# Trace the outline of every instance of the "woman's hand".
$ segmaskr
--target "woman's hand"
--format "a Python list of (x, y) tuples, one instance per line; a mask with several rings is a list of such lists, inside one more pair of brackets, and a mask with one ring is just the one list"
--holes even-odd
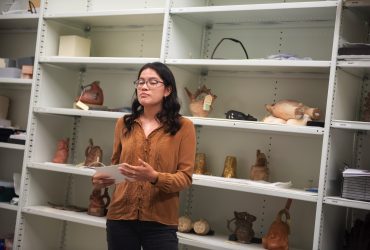
[(109, 186), (114, 184), (115, 180), (110, 177), (109, 175), (102, 173), (97, 173), (93, 175), (92, 180), (93, 185), (95, 189), (102, 189)]
[(154, 170), (152, 166), (141, 159), (139, 157), (139, 161), (140, 165), (132, 165), (125, 163), (120, 164), (118, 168), (122, 174), (129, 178), (129, 181), (148, 181), (152, 183), (156, 183), (158, 176), (158, 172)]

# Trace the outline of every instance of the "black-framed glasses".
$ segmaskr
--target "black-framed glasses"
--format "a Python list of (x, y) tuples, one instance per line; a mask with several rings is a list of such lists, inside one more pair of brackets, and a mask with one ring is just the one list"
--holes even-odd
[(133, 82), (136, 88), (141, 88), (145, 85), (143, 84), (147, 84), (147, 87), (150, 89), (155, 88), (159, 86), (165, 82), (159, 80), (155, 78), (150, 78), (146, 80), (141, 78), (139, 78)]

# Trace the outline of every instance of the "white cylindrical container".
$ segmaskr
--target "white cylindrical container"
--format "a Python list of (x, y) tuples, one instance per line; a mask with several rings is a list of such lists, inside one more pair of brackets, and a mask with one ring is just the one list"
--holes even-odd
[(7, 118), (9, 106), (9, 97), (4, 96), (0, 96), (0, 119), (4, 119), (5, 120)]

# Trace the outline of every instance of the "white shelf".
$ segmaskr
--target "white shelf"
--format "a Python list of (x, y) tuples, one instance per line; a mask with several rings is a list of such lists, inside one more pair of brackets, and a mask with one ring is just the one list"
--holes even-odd
[(5, 148), (19, 150), (25, 150), (25, 145), (21, 144), (9, 143), (0, 142), (0, 148)]
[[(221, 177), (200, 175), (194, 174), (193, 177), (193, 185), (205, 186), (245, 192), (249, 192), (279, 197), (284, 197), (302, 200), (307, 201), (317, 201), (317, 194), (300, 190), (288, 188), (279, 188), (268, 185), (260, 184), (249, 180), (237, 179), (230, 179)], [(48, 162), (44, 163), (30, 163), (27, 167), (31, 169), (35, 169), (72, 174), (88, 176), (92, 176), (95, 171), (91, 169), (84, 168), (66, 164), (59, 164)]]
[(307, 73), (322, 74), (328, 77), (330, 66), (330, 61), (297, 60), (278, 60), (256, 59), (234, 60), (198, 59), (165, 59), (166, 64), (192, 70), (209, 71), (229, 71), (234, 72), (238, 71), (245, 72), (256, 72), (267, 73), (271, 72), (284, 73)]
[[(215, 118), (187, 117), (195, 124), (193, 125), (210, 126), (224, 128), (233, 128), (257, 131), (266, 132), (266, 131), (274, 133), (287, 133), (299, 135), (323, 135), (325, 129), (320, 127), (299, 126), (280, 124), (270, 124), (262, 122), (246, 121), (235, 120)], [(49, 114), (64, 115), (71, 116), (90, 117), (99, 118), (116, 119), (123, 116), (126, 113), (103, 111), (85, 110), (62, 108), (34, 107), (33, 111), (36, 113)]]
[[(352, 60), (354, 59), (343, 60), (337, 61), (337, 67), (342, 70), (346, 72), (348, 72), (362, 78), (364, 75), (370, 72), (370, 57), (367, 55), (366, 55), (362, 57), (367, 58), (366, 60)], [(349, 57), (347, 56), (337, 56), (340, 57)]]
[[(20, 247), (31, 245), (37, 250), (46, 246), (43, 240), (33, 236), (32, 231), (51, 226), (45, 233), (50, 234), (49, 246), (60, 248), (60, 244), (71, 245), (71, 237), (60, 238), (58, 227), (65, 222), (81, 224), (74, 231), (76, 239), (83, 233), (92, 230), (104, 230), (106, 226), (106, 217), (89, 216), (86, 212), (76, 212), (53, 208), (47, 203), (53, 195), (63, 193), (74, 198), (88, 197), (91, 191), (69, 183), (66, 191), (58, 189), (55, 184), (65, 183), (64, 177), (71, 175), (89, 180), (95, 171), (69, 164), (58, 164), (42, 161), (49, 160), (50, 145), (56, 145), (51, 138), (71, 137), (75, 140), (86, 141), (94, 135), (94, 141), (105, 147), (111, 147), (111, 141), (101, 133), (95, 133), (103, 126), (112, 130), (115, 120), (128, 113), (73, 109), (70, 100), (74, 95), (73, 82), (90, 82), (100, 76), (107, 82), (118, 82), (122, 75), (128, 79), (148, 62), (161, 61), (173, 68), (179, 81), (192, 87), (205, 83), (219, 94), (231, 88), (236, 95), (229, 95), (220, 105), (238, 110), (243, 107), (258, 111), (259, 107), (276, 99), (297, 97), (306, 103), (314, 103), (327, 114), (333, 113), (337, 93), (333, 66), (346, 76), (370, 71), (370, 61), (348, 59), (337, 63), (336, 48), (343, 29), (340, 25), (342, 21), (341, 0), (266, 1), (190, 1), (176, 2), (161, 0), (143, 4), (105, 2), (104, 11), (99, 4), (86, 4), (86, 0), (75, 0), (61, 3), (57, 0), (52, 0), (40, 10), (42, 15), (10, 15), (0, 17), (0, 33), (14, 32), (7, 40), (16, 40), (15, 36), (24, 32), (42, 32), (37, 34), (35, 64), (39, 68), (36, 91), (30, 100), (36, 99), (39, 92), (48, 97), (36, 102), (31, 102), (29, 117), (31, 134), (29, 147), (36, 150), (25, 150), (26, 155), (24, 165), (31, 175), (22, 175), (24, 186), (32, 187), (19, 207), (5, 207), (18, 212), (15, 239)], [(234, 152), (242, 164), (251, 166), (250, 162), (255, 160), (255, 149), (259, 148), (268, 154), (269, 161), (275, 162), (283, 177), (289, 174), (295, 188), (285, 188), (244, 179), (226, 178), (217, 176), (193, 175), (193, 187), (207, 192), (211, 189), (219, 194), (220, 201), (230, 198), (228, 202), (219, 203), (215, 213), (209, 214), (211, 221), (224, 220), (231, 203), (242, 205), (252, 211), (261, 211), (255, 226), (260, 228), (257, 238), (267, 231), (264, 224), (277, 214), (265, 206), (264, 201), (276, 207), (282, 200), (293, 199), (303, 204), (296, 212), (302, 214), (300, 224), (309, 226), (300, 228), (296, 235), (291, 235), (290, 244), (305, 249), (317, 249), (324, 246), (335, 249), (336, 238), (325, 230), (337, 227), (337, 223), (327, 219), (326, 209), (330, 204), (370, 210), (368, 203), (326, 196), (322, 207), (323, 194), (305, 191), (303, 187), (308, 178), (319, 186), (324, 187), (328, 177), (337, 166), (326, 166), (325, 159), (336, 160), (341, 151), (339, 147), (330, 148), (331, 138), (328, 132), (335, 129), (370, 130), (368, 123), (334, 120), (324, 128), (226, 119), (221, 112), (212, 117), (188, 117), (198, 128), (198, 149), (204, 151), (213, 150), (215, 158), (210, 161), (220, 162), (227, 151)], [(207, 236), (178, 233), (180, 243), (192, 248), (198, 248), (232, 250), (263, 249), (262, 244), (243, 244), (228, 240), (228, 233), (221, 230), (225, 226), (215, 223), (213, 228), (217, 235)], [(254, 55), (252, 59), (236, 60), (212, 59), (181, 59), (186, 58), (207, 58), (210, 49), (221, 37), (233, 37), (241, 35), (240, 40), (248, 40)], [(60, 35), (86, 35), (93, 40), (93, 57), (74, 57), (56, 56)], [(290, 49), (301, 55), (307, 54), (316, 60), (275, 60), (260, 58), (274, 51), (285, 51)], [(188, 197), (190, 201), (181, 208), (192, 205), (192, 216), (198, 216), (207, 210), (209, 201), (202, 199), (208, 195), (201, 192), (199, 197)], [(12, 80), (0, 78), (0, 86), (32, 86), (33, 80)], [(248, 197), (255, 196), (263, 202), (252, 203), (239, 199), (239, 195)], [(10, 148), (25, 149), (24, 145), (19, 145), (0, 143), (0, 148)], [(73, 152), (77, 157), (84, 153), (82, 147), (74, 147)], [(313, 164), (304, 160), (311, 150), (314, 156)], [(237, 54), (237, 50), (226, 46), (225, 54)], [(111, 98), (132, 98), (128, 92), (123, 96), (118, 93)], [(212, 144), (215, 135), (220, 137), (222, 145)], [(302, 171), (297, 171), (294, 163), (302, 161)], [(42, 222), (39, 216), (53, 220), (58, 223)], [(114, 91), (114, 85), (108, 85), (109, 91)], [(145, 6), (157, 6), (157, 8), (140, 8)], [(339, 143), (348, 138), (338, 138)], [(251, 31), (245, 35), (239, 31)], [(131, 86), (122, 86), (124, 91)], [(194, 206), (199, 199), (204, 200)], [(57, 99), (52, 99), (61, 92)], [(0, 203), (0, 208), (7, 206)]]
[(346, 0), (343, 5), (346, 7), (370, 7), (370, 5), (369, 1), (364, 0), (360, 1), (362, 0)]
[(228, 236), (224, 235), (212, 235), (200, 236), (195, 234), (187, 233), (183, 233), (177, 232), (180, 244), (184, 244), (203, 248), (217, 250), (251, 250), (264, 249), (261, 244), (244, 244), (234, 241), (229, 241)]
[(106, 219), (105, 217), (101, 217), (91, 216), (84, 212), (78, 212), (62, 210), (46, 206), (27, 206), (22, 208), (22, 212), (26, 214), (30, 214), (35, 215), (66, 221), (78, 223), (86, 225), (94, 226), (102, 228), (106, 228)]
[(250, 180), (242, 179), (226, 178), (214, 176), (201, 175), (193, 174), (193, 185), (195, 185), (225, 189), (258, 194), (277, 197), (289, 198), (311, 202), (317, 202), (317, 193), (309, 192), (302, 190), (295, 189), (291, 188), (283, 188), (275, 187), (269, 184), (263, 184), (255, 182)]
[(346, 129), (355, 130), (370, 130), (370, 122), (351, 121), (341, 120), (333, 120), (331, 123), (331, 127), (334, 128)]
[(0, 84), (4, 84), (2, 83), (8, 84), (31, 86), (32, 84), (32, 79), (28, 79), (12, 78), (0, 78)]
[(12, 30), (17, 29), (29, 29), (36, 30), (37, 28), (39, 15), (37, 14), (7, 14), (3, 15), (0, 15), (0, 29)]
[(0, 209), (4, 209), (9, 210), (16, 211), (18, 210), (18, 206), (16, 205), (12, 205), (8, 203), (4, 202), (0, 202)]
[(324, 203), (327, 204), (345, 207), (352, 208), (362, 209), (366, 210), (370, 210), (370, 202), (354, 200), (352, 200), (340, 197), (333, 196), (329, 196), (324, 198)]
[(338, 67), (347, 68), (369, 68), (370, 66), (370, 60), (366, 61), (367, 60), (346, 60), (342, 61), (337, 61), (337, 65)]
[(60, 115), (73, 116), (86, 117), (99, 118), (116, 119), (123, 116), (126, 113), (116, 112), (105, 111), (87, 110), (74, 109), (64, 108), (58, 108), (38, 107), (34, 107), (33, 110), (35, 113)]
[(52, 14), (45, 14), (44, 17), (46, 19), (61, 21), (67, 21), (79, 25), (83, 27), (87, 25), (94, 27), (99, 27), (106, 26), (104, 27), (121, 26), (128, 26), (137, 27), (141, 26), (154, 25), (163, 25), (165, 9), (163, 8), (147, 8), (143, 9), (127, 9), (123, 11), (97, 11), (74, 13)]
[(369, 15), (370, 13), (370, 5), (369, 1), (348, 0), (345, 0), (343, 4), (345, 7), (357, 10), (361, 12), (365, 15)]
[(335, 19), (336, 8), (338, 4), (337, 1), (317, 1), (315, 2), (285, 3), (257, 4), (243, 5), (214, 6), (202, 7), (174, 8), (170, 9), (170, 14), (175, 15), (179, 15), (193, 21), (204, 24), (246, 23), (256, 23), (273, 24), (282, 22), (303, 21), (334, 21)]
[(95, 170), (87, 168), (79, 167), (74, 165), (64, 164), (59, 164), (50, 162), (47, 162), (43, 163), (30, 163), (27, 167), (32, 169), (36, 169), (48, 171), (59, 172), (71, 174), (88, 176), (92, 176), (95, 172)]
[[(249, 244), (244, 244), (234, 241), (229, 241), (227, 235), (223, 235), (201, 236), (193, 234), (187, 233), (183, 233), (177, 232), (178, 237), (180, 243), (188, 245), (207, 249), (218, 250), (255, 250), (264, 249), (262, 245), (253, 243)], [(299, 250), (290, 246), (289, 249), (294, 250)]]
[[(53, 208), (46, 206), (30, 206), (22, 208), (22, 212), (25, 214), (28, 214), (41, 216), (55, 219), (60, 220), (78, 223), (102, 228), (106, 228), (106, 218), (102, 217), (90, 216), (83, 212), (77, 212), (61, 210)], [(216, 235), (212, 236), (200, 236), (188, 234), (180, 233), (178, 231), (179, 243), (211, 249), (222, 249), (226, 250), (237, 249), (264, 249), (260, 244), (243, 244), (236, 242), (228, 241), (226, 236), (220, 236)]]
[(113, 69), (111, 68), (133, 71), (138, 71), (143, 64), (156, 61), (159, 61), (159, 58), (130, 58), (124, 57), (126, 58), (116, 57), (76, 57), (54, 56), (41, 56), (39, 62), (42, 63), (46, 63), (60, 66), (70, 68), (77, 69), (86, 68)]
[(282, 124), (273, 124), (255, 121), (246, 121), (225, 119), (213, 118), (189, 117), (188, 118), (192, 120), (195, 125), (212, 126), (216, 127), (229, 128), (233, 128), (246, 129), (256, 131), (265, 131), (277, 133), (287, 133), (301, 135), (323, 135), (325, 129), (321, 127), (299, 126), (290, 125)]

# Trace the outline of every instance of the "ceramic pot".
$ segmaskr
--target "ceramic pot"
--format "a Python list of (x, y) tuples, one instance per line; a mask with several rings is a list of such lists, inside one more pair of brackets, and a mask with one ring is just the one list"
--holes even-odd
[(226, 156), (224, 166), (224, 168), (223, 172), (222, 177), (229, 178), (236, 178), (237, 175), (236, 174), (237, 162), (236, 157), (232, 156)]

